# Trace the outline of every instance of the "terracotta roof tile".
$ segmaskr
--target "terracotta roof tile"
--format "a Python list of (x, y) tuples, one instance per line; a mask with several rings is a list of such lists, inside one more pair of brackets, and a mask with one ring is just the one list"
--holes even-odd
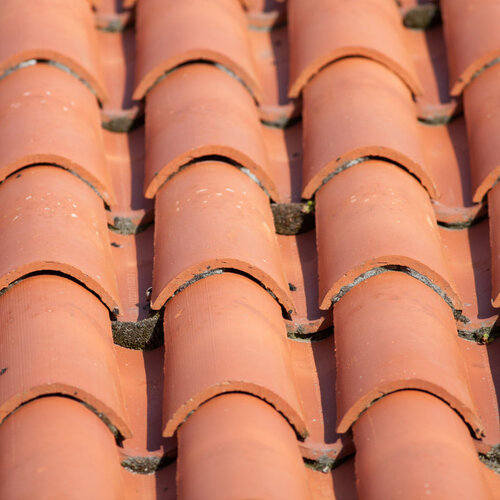
[(426, 193), (416, 180), (399, 168), (386, 162), (371, 160), (352, 167), (343, 172), (320, 189), (316, 196), (317, 201), (316, 214), (319, 271), (320, 307), (326, 309), (363, 280), (386, 270), (406, 272), (434, 289), (458, 315), (462, 306), (443, 254), (433, 210)]
[(240, 168), (246, 168), (256, 176), (274, 199), (279, 198), (273, 177), (272, 166), (268, 161), (262, 132), (257, 110), (251, 97), (234, 78), (211, 65), (197, 64), (185, 66), (166, 76), (148, 95), (146, 101), (146, 164), (145, 193), (147, 197), (153, 197), (165, 180), (184, 167), (194, 161), (216, 156), (234, 163)]
[(488, 205), (490, 234), (491, 256), (491, 266), (492, 286), (491, 299), (494, 307), (500, 307), (500, 235), (498, 229), (500, 222), (500, 186), (497, 186), (488, 193)]
[(0, 286), (4, 288), (28, 274), (41, 271), (59, 272), (74, 278), (98, 295), (111, 311), (118, 311), (120, 307), (116, 279), (112, 267), (110, 242), (102, 202), (93, 190), (74, 175), (59, 168), (40, 166), (27, 169), (7, 179), (0, 187), (0, 202), (1, 206), (0, 233), (4, 239), (0, 259)]
[[(225, 269), (249, 275), (273, 293), (282, 306), (292, 312), (294, 308), (280, 259), (279, 250), (267, 197), (263, 191), (253, 180), (230, 165), (218, 162), (203, 162), (188, 167), (174, 177), (161, 189), (156, 198), (155, 243), (152, 307), (158, 310), (173, 295), (195, 280), (221, 269)], [(177, 255), (176, 259), (170, 259), (170, 255)], [(187, 227), (191, 229), (187, 232), (183, 229)], [(182, 233), (183, 239), (176, 237)]]
[(0, 497), (5, 498), (66, 498), (70, 495), (86, 498), (124, 499), (124, 489), (117, 452), (113, 436), (102, 422), (90, 411), (78, 402), (62, 397), (45, 397), (26, 404), (4, 421), (0, 427), (0, 450), (2, 458), (0, 465)]
[(383, 395), (405, 389), (417, 389), (436, 395), (460, 413), (479, 438), (485, 432), (472, 400), (467, 372), (457, 343), (455, 323), (449, 307), (430, 288), (409, 276), (401, 273), (385, 273), (364, 282), (350, 292), (335, 308), (335, 330), (337, 370), (337, 420), (339, 433), (346, 432), (362, 413)]
[(268, 405), (256, 398), (243, 394), (228, 394), (212, 399), (206, 403), (186, 421), (179, 431), (179, 454), (177, 472), (178, 498), (196, 498), (228, 500), (238, 498), (292, 499), (303, 500), (311, 498), (306, 479), (306, 472), (296, 445), (295, 435), (290, 427), (282, 417)]
[(23, 167), (39, 164), (53, 164), (74, 172), (94, 187), (105, 201), (111, 204), (115, 202), (115, 196), (105, 158), (98, 105), (95, 99), (81, 83), (70, 75), (54, 67), (44, 64), (39, 64), (18, 70), (0, 81), (0, 107), (1, 111), (0, 126), (0, 181)]
[[(165, 309), (164, 323), (165, 339), (165, 367), (164, 414), (165, 436), (171, 436), (182, 422), (205, 401), (225, 392), (245, 392), (256, 396), (266, 401), (283, 414), (299, 434), (303, 436), (307, 434), (291, 368), (291, 361), (286, 342), (286, 333), (279, 305), (262, 287), (245, 277), (228, 273), (208, 277), (195, 283), (168, 302)], [(239, 322), (239, 329), (233, 326)]]
[(70, 6), (61, 0), (6, 0), (0, 4), (0, 321), (0, 498), (114, 498), (128, 500), (231, 498), (347, 500), (361, 498), (498, 498), (500, 361), (498, 298), (496, 87), (496, 4), (491, 0), (443, 0), (444, 27), (435, 0), (75, 0)]
[(494, 0), (442, 0), (441, 5), (446, 43), (448, 51), (451, 95), (459, 95), (463, 90), (479, 72), (500, 57), (500, 34), (497, 28), (500, 17), (500, 5)]
[(81, 401), (91, 406), (95, 412), (111, 423), (125, 437), (130, 437), (131, 433), (123, 398), (116, 360), (114, 354), (107, 308), (95, 296), (73, 281), (56, 276), (39, 275), (28, 278), (6, 291), (0, 302), (0, 323), (3, 335), (0, 350), (3, 374), (0, 380), (0, 420), (4, 419), (21, 405), (43, 395), (62, 394)]
[(0, 3), (0, 75), (19, 65), (32, 60), (47, 61), (63, 65), (86, 82), (101, 101), (107, 100), (107, 92), (102, 75), (92, 12), (88, 0), (74, 0), (70, 4), (64, 0), (5, 0)]
[(408, 498), (409, 500), (425, 498), (439, 499), (448, 498), (467, 499), (471, 498), (484, 499), (491, 498), (480, 467), (472, 440), (461, 419), (444, 402), (421, 391), (400, 391), (380, 400), (361, 416), (353, 429), (357, 452), (355, 457), (358, 492), (361, 498), (380, 500), (391, 496)]
[(137, 50), (136, 83), (134, 98), (141, 99), (163, 74), (185, 63), (203, 60), (219, 64), (236, 75), (245, 85), (257, 100), (261, 100), (261, 90), (248, 38), (246, 34), (246, 19), (241, 5), (233, 0), (213, 0), (208, 4), (202, 0), (186, 0), (182, 2), (175, 0), (141, 0), (138, 5), (137, 20)]
[(290, 96), (297, 97), (309, 80), (324, 67), (333, 62), (346, 57), (360, 56), (375, 60), (388, 67), (402, 79), (415, 95), (422, 94), (422, 89), (406, 46), (400, 16), (395, 3), (382, 0), (353, 0), (346, 2), (339, 0), (317, 0), (306, 2), (299, 0), (289, 0), (288, 5), (291, 67), (290, 80)]
[(363, 58), (347, 58), (332, 65), (321, 71), (304, 90), (304, 162), (303, 197), (310, 198), (323, 182), (347, 168), (353, 162), (375, 157), (397, 163), (417, 177), (433, 197), (438, 196), (435, 184), (426, 165), (415, 117), (415, 108), (408, 90), (396, 75), (378, 63)]

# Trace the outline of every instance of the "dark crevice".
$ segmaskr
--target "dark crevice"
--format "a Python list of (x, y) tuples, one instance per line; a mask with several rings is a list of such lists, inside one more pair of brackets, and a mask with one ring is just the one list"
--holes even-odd
[(271, 203), (271, 208), (273, 216), (276, 233), (280, 235), (297, 235), (308, 231), (314, 229), (315, 225), (315, 212), (314, 201), (311, 200), (304, 203)]
[(108, 310), (111, 318), (113, 321), (120, 312), (116, 309), (110, 312), (108, 305), (104, 303), (102, 299), (95, 291), (90, 288), (84, 283), (79, 280), (73, 276), (60, 271), (54, 270), (42, 270), (38, 271), (35, 271), (24, 275), (13, 281), (8, 285), (2, 289), (0, 289), (0, 296), (1, 296), (13, 287), (24, 280), (34, 276), (40, 276), (45, 275), (56, 276), (61, 278), (68, 279), (81, 286), (89, 292), (92, 293)]
[(198, 157), (193, 157), (174, 172), (167, 177), (159, 187), (158, 191), (175, 176), (187, 168), (194, 165), (205, 162), (218, 162), (227, 164), (236, 168), (246, 175), (262, 189), (268, 197), (271, 197), (257, 176), (246, 167), (237, 162), (231, 158), (221, 155), (203, 155)]
[(452, 310), (455, 319), (467, 323), (471, 321), (463, 315), (461, 310), (456, 310), (451, 299), (437, 284), (433, 283), (431, 279), (415, 270), (409, 267), (395, 264), (381, 266), (375, 267), (361, 274), (350, 283), (342, 287), (336, 295), (332, 299), (332, 305), (339, 301), (342, 297), (358, 284), (370, 278), (386, 272), (401, 272), (414, 278), (421, 282), (433, 290), (445, 301)]
[(333, 326), (314, 332), (310, 332), (306, 333), (302, 330), (300, 325), (297, 325), (296, 329), (292, 330), (287, 330), (287, 335), (288, 339), (299, 342), (318, 342), (323, 340), (334, 334), (334, 328)]
[(448, 230), (462, 230), (467, 229), (478, 224), (484, 220), (488, 217), (487, 207), (486, 205), (477, 213), (476, 217), (474, 217), (465, 221), (453, 222), (446, 222), (437, 220), (437, 224), (442, 227)]
[(207, 59), (193, 59), (180, 64), (171, 69), (168, 70), (155, 80), (149, 88), (145, 92), (145, 96), (158, 84), (169, 75), (183, 67), (190, 65), (197, 64), (204, 64), (216, 67), (235, 79), (237, 81), (247, 90), (257, 106), (258, 102), (252, 91), (244, 81), (237, 75), (231, 70), (225, 66), (217, 62), (212, 61)]
[(257, 284), (265, 290), (277, 301), (281, 308), (284, 319), (291, 319), (290, 315), (292, 311), (286, 311), (284, 307), (273, 292), (273, 291), (268, 288), (259, 280), (249, 273), (233, 268), (215, 268), (213, 269), (208, 266), (207, 270), (201, 273), (195, 275), (178, 288), (172, 294), (167, 300), (167, 302), (169, 301), (179, 293), (194, 283), (207, 277), (219, 274), (228, 273), (236, 274), (244, 277), (252, 281)]
[(427, 30), (442, 23), (441, 12), (438, 4), (430, 2), (418, 5), (405, 12), (403, 18), (403, 23), (407, 28), (419, 30)]
[(103, 198), (95, 186), (76, 172), (61, 165), (53, 163), (34, 163), (23, 166), (9, 174), (4, 180), (0, 181), (0, 185), (4, 183), (8, 179), (15, 176), (16, 178), (22, 175), (18, 175), (23, 171), (31, 168), (40, 167), (49, 167), (58, 168), (72, 174), (92, 189), (99, 197), (103, 202), (105, 210), (110, 210), (110, 207), (107, 203)]
[(348, 454), (348, 455), (336, 458), (336, 459), (331, 458), (326, 455), (321, 455), (318, 459), (314, 460), (306, 458), (302, 458), (306, 467), (318, 472), (329, 473), (353, 457), (353, 454)]
[(109, 230), (117, 234), (124, 235), (135, 235), (140, 233), (144, 231), (154, 224), (154, 220), (153, 219), (142, 222), (138, 224), (134, 223), (131, 218), (127, 217), (115, 216), (113, 220), (113, 224), (108, 224)]
[(487, 454), (479, 454), (479, 458), (488, 468), (492, 470), (498, 474), (500, 474), (500, 444), (495, 444)]
[(302, 116), (299, 112), (299, 114), (288, 117), (286, 116), (276, 121), (260, 120), (262, 125), (270, 128), (285, 129), (290, 128), (296, 124), (302, 122)]
[(124, 115), (111, 118), (106, 121), (102, 121), (101, 125), (105, 130), (116, 133), (127, 133), (132, 131), (143, 126), (145, 122), (144, 113), (141, 111), (134, 117), (127, 116), (124, 110)]
[(487, 344), (491, 343), (500, 337), (500, 325), (497, 324), (498, 322), (490, 326), (487, 326), (471, 330), (458, 329), (458, 335), (462, 338), (468, 341), (481, 344)]
[(36, 400), (49, 397), (60, 397), (70, 399), (81, 404), (93, 413), (105, 424), (115, 437), (116, 444), (121, 447), (124, 440), (124, 438), (117, 427), (113, 425), (109, 418), (105, 414), (100, 412), (90, 404), (79, 398), (66, 394), (54, 392), (41, 395), (30, 399), (23, 402), (6, 416), (0, 423), (1, 426), (7, 419), (17, 412), (22, 407)]
[(55, 60), (41, 59), (29, 59), (11, 67), (5, 70), (0, 76), (0, 81), (16, 71), (22, 69), (26, 67), (33, 66), (37, 64), (47, 64), (55, 67), (69, 74), (85, 85), (96, 98), (100, 106), (101, 106), (97, 93), (90, 83), (88, 82), (69, 67)]

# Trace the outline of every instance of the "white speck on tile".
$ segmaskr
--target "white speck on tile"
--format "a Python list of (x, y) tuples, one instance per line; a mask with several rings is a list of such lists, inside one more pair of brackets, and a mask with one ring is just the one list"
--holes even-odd
[(222, 196), (222, 193), (215, 193), (217, 197), (218, 196)]
[(208, 189), (207, 188), (203, 188), (198, 190), (194, 193), (197, 194), (208, 191)]
[(76, 218), (78, 217), (76, 213), (71, 213), (71, 215), (70, 213), (71, 217)]
[(29, 200), (33, 197), (30, 195), (26, 197), (25, 200)]
[(51, 95), (51, 91), (49, 90), (47, 90), (46, 93), (46, 95)]
[(62, 107), (63, 111), (67, 112), (69, 109), (68, 107), (64, 106)]
[(20, 103), (16, 102), (14, 102), (10, 104), (10, 107), (15, 109), (20, 107)]
[(226, 191), (234, 193), (235, 191), (233, 189), (226, 187), (225, 189)]
[(29, 91), (25, 91), (23, 94), (23, 96), (30, 96), (31, 94), (31, 92)]

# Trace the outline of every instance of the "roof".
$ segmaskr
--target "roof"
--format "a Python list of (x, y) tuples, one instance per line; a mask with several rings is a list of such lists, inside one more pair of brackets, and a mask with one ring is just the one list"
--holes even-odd
[(0, 15), (0, 499), (297, 499), (500, 499), (500, 346), (498, 323), (500, 300), (500, 167), (499, 8), (497, 0), (349, 0), (38, 0), (1, 0)]

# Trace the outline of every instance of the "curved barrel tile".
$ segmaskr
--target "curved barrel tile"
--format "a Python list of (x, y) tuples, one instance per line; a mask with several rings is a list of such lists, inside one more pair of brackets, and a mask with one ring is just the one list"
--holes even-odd
[(221, 65), (231, 71), (246, 86), (257, 101), (261, 100), (261, 91), (247, 33), (246, 19), (241, 4), (233, 0), (212, 0), (208, 3), (204, 0), (142, 0), (138, 3), (136, 27), (137, 54), (134, 99), (141, 99), (154, 85), (161, 76), (173, 69), (188, 62), (205, 61)]
[(298, 97), (308, 81), (329, 64), (345, 57), (363, 57), (372, 59), (386, 66), (401, 78), (415, 95), (422, 94), (422, 89), (417, 77), (405, 40), (400, 15), (395, 2), (384, 0), (317, 0), (305, 1), (301, 0), (288, 0), (288, 17), (290, 48), (290, 97)]
[(294, 379), (287, 343), (285, 326), (279, 306), (273, 298), (257, 284), (245, 277), (229, 273), (223, 273), (198, 281), (167, 303), (164, 316), (165, 347), (164, 424), (164, 436), (171, 436), (190, 414), (214, 396), (228, 392), (245, 392), (263, 399), (284, 415), (299, 435), (305, 436), (307, 433)]
[(0, 232), (2, 239), (0, 258), (0, 288), (4, 288), (28, 274), (42, 271), (59, 272), (73, 277), (98, 295), (111, 311), (118, 313), (121, 306), (113, 266), (106, 217), (101, 200), (94, 191), (74, 175), (62, 169), (48, 166), (28, 168), (7, 179), (0, 187)]
[(80, 285), (68, 279), (57, 276), (39, 275), (27, 278), (5, 292), (0, 301), (0, 327), (2, 334), (0, 341), (0, 356), (5, 370), (0, 379), (0, 421), (26, 402), (44, 395), (59, 394), (80, 400), (88, 404), (118, 429), (122, 436), (128, 438), (131, 434), (122, 394), (118, 368), (114, 353), (108, 310), (97, 297)]
[(107, 92), (102, 73), (97, 38), (92, 10), (87, 0), (21, 0), (1, 0), (0, 5), (0, 73), (5, 75), (7, 71), (22, 63), (33, 60), (49, 61), (61, 64), (83, 79), (102, 102), (107, 101)]
[(188, 167), (166, 183), (156, 196), (155, 219), (155, 247), (152, 296), (151, 304), (154, 309), (160, 309), (167, 300), (195, 281), (222, 269), (247, 274), (272, 293), (287, 311), (293, 311), (294, 307), (285, 278), (268, 198), (260, 187), (248, 177), (229, 164), (214, 162), (202, 162)]
[(341, 172), (354, 161), (369, 158), (383, 158), (398, 164), (418, 178), (433, 198), (437, 197), (437, 190), (426, 163), (420, 138), (415, 107), (408, 89), (390, 70), (375, 62), (360, 58), (347, 58), (326, 68), (308, 84), (304, 92), (303, 117), (304, 134), (303, 197), (310, 198), (327, 179)]
[(456, 325), (450, 309), (429, 287), (402, 273), (386, 273), (366, 281), (354, 289), (335, 307), (335, 329), (337, 372), (337, 418), (338, 432), (346, 432), (362, 413), (381, 397), (392, 392), (408, 389), (415, 389), (434, 394), (455, 409), (470, 426), (479, 439), (485, 432), (472, 399), (466, 366), (457, 342)]
[(0, 180), (4, 179), (15, 171), (27, 166), (39, 164), (53, 164), (74, 172), (94, 187), (104, 200), (109, 204), (115, 203), (115, 196), (109, 171), (106, 162), (99, 108), (95, 99), (81, 83), (70, 75), (54, 67), (44, 64), (38, 64), (17, 71), (0, 81)]
[(251, 97), (235, 79), (216, 68), (209, 65), (196, 64), (185, 66), (166, 76), (148, 95), (146, 101), (146, 151), (145, 196), (152, 199), (160, 187), (167, 179), (189, 163), (211, 156), (219, 156), (250, 170), (259, 180), (275, 201), (279, 198), (272, 169), (273, 164), (268, 161), (262, 130), (257, 109)]
[(396, 166), (388, 163), (373, 160), (349, 168), (323, 186), (316, 195), (316, 224), (319, 259), (319, 273), (320, 305), (321, 309), (328, 309), (332, 301), (336, 302), (362, 281), (382, 272), (396, 270), (406, 272), (435, 290), (459, 316), (462, 306), (445, 259), (433, 209), (427, 194), (417, 180)]

